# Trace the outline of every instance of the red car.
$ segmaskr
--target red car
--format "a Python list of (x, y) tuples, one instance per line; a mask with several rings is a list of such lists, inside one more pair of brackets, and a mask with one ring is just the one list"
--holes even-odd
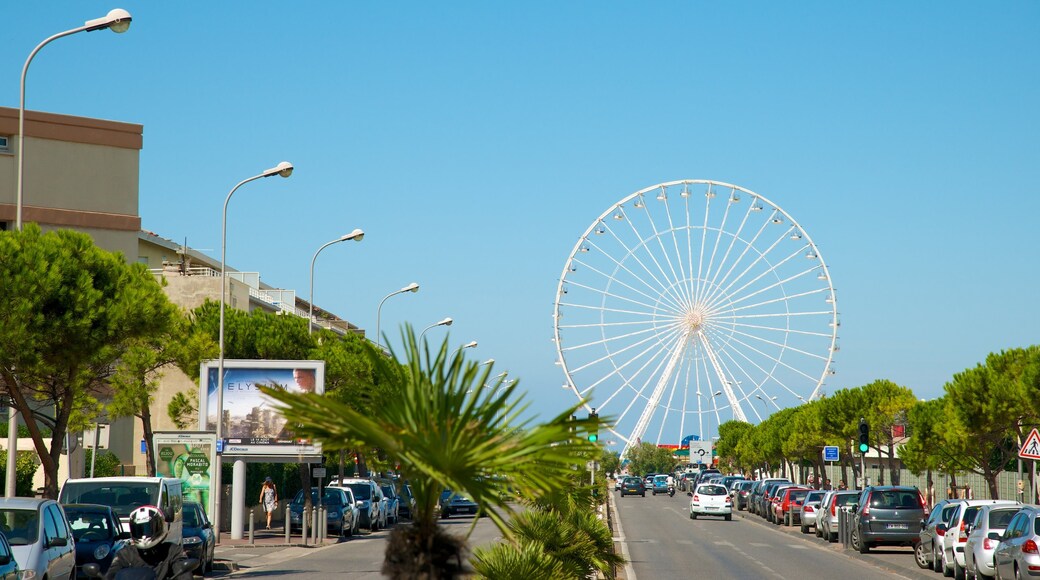
[(800, 509), (806, 495), (813, 490), (805, 487), (795, 487), (791, 486), (782, 490), (777, 495), (773, 504), (774, 508), (774, 513), (773, 522), (778, 525), (783, 524), (789, 526), (800, 524)]

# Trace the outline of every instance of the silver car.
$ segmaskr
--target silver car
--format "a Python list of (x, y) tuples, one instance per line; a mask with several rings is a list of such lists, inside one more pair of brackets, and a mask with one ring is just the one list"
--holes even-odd
[(949, 520), (946, 532), (941, 539), (941, 572), (959, 579), (965, 577), (965, 548), (972, 523), (975, 519), (980, 508), (989, 505), (1000, 505), (1013, 507), (1016, 511), (1022, 504), (1013, 500), (963, 500), (955, 509)]
[(823, 498), (827, 492), (823, 490), (815, 490), (809, 492), (804, 499), (801, 507), (799, 520), (801, 533), (808, 534), (810, 527), (816, 528), (818, 515), (822, 511), (820, 506)]
[(56, 579), (75, 578), (76, 556), (73, 536), (61, 506), (55, 500), (30, 498), (0, 498), (0, 529), (7, 538), (20, 571), (22, 578), (52, 578)]
[(1019, 511), (1020, 507), (1014, 506), (988, 505), (980, 508), (971, 527), (963, 552), (965, 565), (966, 577), (971, 578), (991, 578), (995, 573), (993, 566), (993, 556), (1000, 537), (1015, 514)]
[(838, 534), (838, 511), (845, 506), (855, 504), (860, 492), (852, 490), (829, 491), (821, 505), (822, 512), (817, 516), (817, 535), (825, 539), (829, 542), (836, 542)]
[(994, 553), (994, 566), (996, 576), (1002, 578), (1023, 578), (1040, 574), (1040, 521), (1040, 506), (1023, 506), (1011, 519)]

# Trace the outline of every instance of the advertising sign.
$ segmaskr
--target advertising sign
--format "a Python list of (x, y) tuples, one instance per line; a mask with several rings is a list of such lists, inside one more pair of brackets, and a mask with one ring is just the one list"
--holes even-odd
[(185, 500), (199, 503), (208, 515), (213, 513), (213, 498), (211, 487), (212, 475), (217, 466), (216, 455), (216, 435), (211, 432), (155, 432), (153, 436), (153, 447), (155, 454), (156, 473), (161, 476), (176, 478), (182, 480), (182, 490)]
[[(251, 458), (268, 461), (313, 461), (321, 457), (320, 445), (304, 439), (296, 438), (286, 420), (277, 409), (277, 403), (262, 393), (259, 387), (270, 387), (297, 393), (304, 392), (324, 394), (324, 361), (224, 360), (222, 431), (223, 455), (229, 458)], [(199, 406), (200, 430), (211, 431), (216, 429), (217, 411), (218, 361), (206, 361), (201, 364)]]

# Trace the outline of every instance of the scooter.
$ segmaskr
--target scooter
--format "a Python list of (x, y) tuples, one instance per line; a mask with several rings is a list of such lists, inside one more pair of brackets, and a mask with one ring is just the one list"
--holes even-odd
[(674, 496), (675, 492), (675, 488), (674, 485), (669, 485), (668, 488), (668, 494), (670, 497)]
[[(149, 580), (156, 579), (156, 572), (154, 568), (150, 567), (136, 567), (132, 568), (125, 568), (116, 573), (116, 580)], [(186, 572), (194, 570), (199, 566), (200, 560), (193, 558), (181, 558), (172, 563), (170, 569), (170, 577), (176, 577)], [(83, 573), (87, 578), (96, 579), (103, 578), (99, 565), (95, 563), (83, 564)]]

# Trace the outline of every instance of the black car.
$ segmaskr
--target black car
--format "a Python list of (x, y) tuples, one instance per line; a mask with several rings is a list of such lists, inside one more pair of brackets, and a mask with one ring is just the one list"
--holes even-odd
[(469, 499), (450, 490), (443, 490), (439, 502), (441, 518), (447, 518), (452, 515), (467, 514), (475, 515), (479, 510), (479, 505)]
[(399, 516), (410, 520), (412, 517), (415, 501), (411, 488), (409, 484), (404, 484), (400, 490)]
[(110, 506), (95, 504), (70, 504), (62, 507), (72, 530), (76, 551), (76, 578), (85, 578), (82, 565), (90, 563), (98, 564), (103, 574), (109, 568), (115, 552), (123, 547), (130, 534), (122, 530), (118, 517)]
[(621, 487), (621, 496), (623, 497), (627, 495), (639, 495), (645, 498), (646, 489), (645, 484), (643, 479), (638, 477), (629, 476), (624, 478)]
[(183, 525), (182, 542), (185, 553), (189, 557), (199, 559), (199, 568), (204, 574), (212, 571), (213, 565), (215, 545), (215, 536), (212, 529), (212, 525), (208, 519), (201, 505), (193, 502), (184, 502), (183, 507)]

